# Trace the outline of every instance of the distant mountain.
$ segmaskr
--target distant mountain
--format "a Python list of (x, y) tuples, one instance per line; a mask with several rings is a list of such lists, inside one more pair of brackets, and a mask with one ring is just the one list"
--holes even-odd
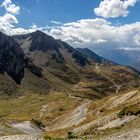
[(84, 55), (97, 63), (102, 63), (106, 64), (104, 63), (109, 64), (116, 64), (114, 62), (106, 59), (98, 55), (91, 50), (87, 48), (75, 48)]
[[(140, 93), (139, 95), (140, 76), (137, 71), (129, 67), (116, 64), (96, 54), (88, 49), (76, 49), (61, 40), (57, 40), (39, 31), (37, 31), (29, 34), (10, 37), (0, 33), (0, 100), (1, 98), (0, 107), (0, 116), (1, 120), (0, 123), (2, 135), (6, 135), (3, 139), (7, 138), (7, 135), (16, 135), (12, 138), (23, 138), (22, 131), (19, 126), (25, 126), (27, 129), (27, 134), (30, 129), (31, 130), (37, 133), (36, 139), (43, 135), (47, 139), (62, 137), (63, 138), (76, 138), (83, 139), (85, 135), (87, 139), (91, 139), (93, 135), (95, 140), (96, 137), (106, 139), (102, 136), (105, 135), (109, 136), (117, 132), (124, 132), (127, 136), (126, 130), (130, 133), (130, 124), (132, 129), (139, 128), (140, 101), (139, 103)], [(29, 134), (26, 139), (31, 138)], [(134, 125), (130, 121), (133, 121)], [(8, 136), (9, 139), (12, 137)]]
[(132, 65), (133, 69), (134, 68), (138, 71), (140, 72), (140, 61), (137, 62)]
[[(139, 73), (128, 67), (118, 65), (104, 58), (99, 56), (93, 52), (88, 49), (75, 49), (68, 44), (60, 40), (56, 40), (52, 37), (40, 31), (37, 31), (32, 33), (24, 35), (20, 35), (11, 37), (7, 36), (0, 32), (0, 81), (0, 92), (4, 93), (6, 90), (6, 95), (24, 93), (22, 94), (33, 93), (48, 93), (49, 91), (58, 90), (60, 91), (71, 90), (71, 87), (77, 85), (77, 88), (71, 92), (78, 96), (82, 96), (84, 98), (100, 98), (106, 96), (111, 93), (115, 91), (119, 85), (123, 91), (124, 90), (130, 88), (138, 87), (140, 82)], [(94, 96), (95, 91), (98, 95)]]
[[(134, 87), (137, 87), (139, 82), (139, 73), (138, 73), (130, 68), (118, 65), (104, 58), (99, 56), (93, 52), (89, 50), (85, 49), (86, 50), (75, 49), (68, 44), (60, 40), (57, 40), (50, 36), (40, 31), (37, 31), (32, 33), (24, 35), (17, 35), (13, 37), (23, 50), (27, 58), (32, 61), (35, 65), (42, 68), (44, 77), (48, 82), (52, 90), (70, 90), (73, 86), (77, 85), (77, 89), (71, 92), (77, 96), (81, 96), (84, 98), (100, 98), (106, 96), (111, 93), (117, 90), (118, 84), (121, 88), (123, 90)], [(99, 95), (94, 95), (95, 91)]]
[(140, 52), (139, 50), (135, 50), (119, 49), (104, 49), (103, 47), (101, 48), (96, 48), (96, 53), (99, 54), (105, 58), (112, 61), (122, 65), (126, 65), (133, 66), (133, 64), (138, 63), (136, 62), (140, 61)]
[(85, 49), (82, 51), (75, 49), (68, 44), (60, 40), (56, 40), (52, 37), (40, 31), (37, 31), (32, 33), (24, 35), (20, 35), (11, 37), (7, 36), (0, 32), (0, 88), (0, 95), (13, 95), (34, 94), (32, 93), (41, 94), (46, 94), (52, 91), (69, 91), (73, 90), (71, 94), (76, 94), (76, 96), (80, 96), (83, 98), (101, 98), (106, 96), (116, 91), (118, 86), (121, 86), (121, 90), (125, 90), (131, 88), (138, 87), (140, 82), (139, 73), (128, 67), (117, 65), (97, 55), (89, 50)]

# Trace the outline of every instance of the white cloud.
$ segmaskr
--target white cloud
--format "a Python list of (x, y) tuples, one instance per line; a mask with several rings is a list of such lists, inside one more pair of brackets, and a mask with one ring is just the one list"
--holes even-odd
[[(140, 48), (140, 22), (133, 23), (129, 24), (119, 25), (114, 25), (106, 20), (101, 18), (98, 18), (94, 19), (85, 19), (74, 22), (68, 23), (64, 23), (66, 24), (51, 27), (47, 26), (43, 27), (39, 27), (35, 24), (34, 24), (28, 29), (10, 27), (11, 30), (8, 30), (8, 33), (12, 35), (15, 34), (24, 34), (36, 31), (36, 30), (40, 30), (52, 36), (57, 39), (60, 39), (70, 44), (74, 47), (96, 47), (94, 46), (103, 47), (103, 45), (105, 50), (107, 46), (108, 48), (110, 45), (112, 49), (129, 48), (131, 49)], [(14, 19), (13, 22), (15, 23)]]
[(57, 21), (53, 21), (52, 19), (51, 23), (58, 25), (62, 25), (64, 23)]
[(20, 8), (21, 7), (14, 5), (16, 4), (13, 4), (11, 0), (4, 0), (2, 4), (2, 5), (8, 13), (15, 14), (19, 14)]
[(2, 6), (8, 7), (6, 6), (10, 4), (11, 4), (11, 0), (4, 0), (2, 4)]
[(12, 35), (10, 34), (14, 31), (12, 30), (16, 27), (13, 25), (18, 24), (18, 21), (15, 15), (18, 14), (19, 14), (20, 10), (20, 7), (15, 5), (16, 4), (13, 4), (11, 0), (4, 0), (1, 6), (2, 7), (4, 7), (6, 12), (3, 16), (0, 16), (0, 31), (1, 31), (9, 35)]
[[(76, 47), (85, 47), (106, 46), (110, 46), (115, 49), (124, 48), (139, 48), (140, 46), (140, 22), (133, 23), (129, 24), (119, 25), (114, 25), (106, 20), (104, 19), (99, 18), (95, 19), (86, 19), (80, 20), (76, 22), (68, 23), (64, 24), (61, 26), (55, 28), (55, 27), (48, 32), (48, 29), (47, 32), (49, 34), (58, 39), (60, 39), (67, 42), (73, 46)], [(46, 30), (43, 29), (43, 31), (46, 31)]]
[(3, 7), (4, 7), (5, 11), (6, 11), (4, 15), (2, 16), (0, 16), (0, 31), (8, 35), (24, 34), (25, 34), (36, 31), (37, 30), (44, 30), (42, 29), (47, 30), (45, 29), (49, 27), (45, 26), (47, 27), (38, 27), (34, 22), (33, 25), (29, 27), (29, 29), (20, 28), (16, 28), (15, 25), (19, 23), (18, 19), (17, 19), (16, 15), (20, 13), (20, 7), (16, 5), (11, 1), (13, 0), (4, 0), (0, 6), (0, 8)]
[(17, 24), (18, 22), (17, 18), (13, 15), (11, 14), (6, 13), (4, 16), (0, 16), (0, 31), (5, 32), (3, 33), (10, 34), (12, 32), (12, 28), (14, 28), (14, 24)]
[(138, 34), (136, 34), (133, 38), (135, 43), (140, 46), (140, 33)]
[(109, 18), (111, 17), (113, 18), (121, 16), (126, 17), (129, 13), (128, 8), (131, 6), (135, 6), (135, 5), (137, 1), (138, 0), (102, 0), (98, 8), (95, 8), (94, 11), (97, 16), (101, 16), (105, 18)]
[(18, 23), (18, 21), (16, 17), (11, 14), (5, 14), (4, 16), (0, 17), (0, 24), (7, 25), (5, 24), (9, 24), (10, 27), (15, 27), (11, 24), (16, 23)]

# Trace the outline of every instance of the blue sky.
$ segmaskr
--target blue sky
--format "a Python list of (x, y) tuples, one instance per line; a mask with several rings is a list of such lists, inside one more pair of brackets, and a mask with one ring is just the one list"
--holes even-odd
[[(66, 22), (70, 22), (85, 18), (94, 18), (95, 16), (93, 12), (93, 8), (97, 6), (99, 2), (93, 2), (93, 0), (39, 0), (38, 2), (34, 0), (29, 0), (27, 1), (23, 1), (19, 3), (20, 7), (22, 7), (21, 12), (20, 16), (19, 14), (20, 25), (23, 26), (28, 26), (32, 24), (32, 23), (36, 23), (38, 25), (42, 26), (48, 24), (50, 24), (50, 21), (54, 20), (55, 21)], [(26, 24), (25, 22), (26, 19)]]
[[(47, 34), (52, 36), (57, 39), (60, 39), (70, 44), (74, 47), (88, 47), (94, 50), (99, 50), (104, 51), (108, 49), (115, 49), (136, 50), (140, 50), (140, 0), (0, 0), (0, 31), (1, 31), (9, 35), (18, 34), (24, 34), (40, 30)], [(56, 22), (61, 22), (59, 24)]]
[[(14, 3), (20, 6), (21, 10), (20, 9), (20, 13), (17, 17), (19, 21), (19, 24), (15, 26), (20, 27), (22, 27), (27, 28), (33, 24), (34, 23), (35, 23), (39, 26), (45, 26), (46, 24), (50, 25), (52, 20), (57, 21), (59, 21), (65, 23), (75, 21), (82, 19), (87, 19), (96, 18), (98, 17), (93, 11), (94, 8), (98, 7), (101, 1), (102, 0), (13, 0), (13, 4)], [(140, 11), (140, 2), (136, 2), (138, 3), (134, 6), (136, 7), (129, 7), (130, 12), (129, 16), (125, 17), (120, 17), (113, 19), (115, 18), (109, 18), (108, 21), (110, 21), (113, 23), (117, 23), (119, 22), (123, 24), (128, 23), (137, 22), (135, 21), (140, 21), (140, 14), (138, 14)], [(1, 16), (4, 12), (4, 10), (2, 7), (0, 10)], [(3, 1), (4, 0), (0, 0), (1, 4)]]
[[(24, 0), (21, 2), (15, 1), (19, 3), (20, 7), (22, 7), (21, 14), (19, 20), (21, 21), (21, 25), (24, 26), (28, 26), (32, 24), (32, 23), (36, 23), (37, 25), (41, 25), (50, 24), (50, 21), (55, 20), (53, 21), (58, 21), (66, 23), (82, 19), (92, 18), (96, 18), (97, 16), (94, 14), (93, 9), (97, 7), (100, 4), (101, 0), (32, 0), (24, 1)], [(140, 13), (139, 15), (140, 9), (140, 2), (136, 2), (138, 3), (134, 6), (136, 7), (130, 7), (130, 15), (124, 18), (120, 17), (116, 19), (114, 19), (110, 18), (109, 20), (115, 23), (116, 22), (118, 22), (118, 20), (122, 23), (129, 23), (137, 21), (140, 21)]]

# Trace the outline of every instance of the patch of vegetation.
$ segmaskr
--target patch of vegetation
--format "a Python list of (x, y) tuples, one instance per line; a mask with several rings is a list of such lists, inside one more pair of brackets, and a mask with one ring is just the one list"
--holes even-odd
[(131, 106), (123, 108), (117, 115), (120, 119), (121, 118), (127, 115), (139, 115), (140, 113), (140, 105), (131, 105)]
[(67, 134), (67, 138), (70, 139), (78, 139), (78, 137), (72, 132), (68, 132)]
[(41, 129), (43, 129), (45, 126), (44, 125), (40, 120), (33, 119), (31, 120), (31, 124), (32, 124)]
[(45, 136), (44, 139), (45, 140), (65, 140), (62, 138), (53, 138), (49, 136)]

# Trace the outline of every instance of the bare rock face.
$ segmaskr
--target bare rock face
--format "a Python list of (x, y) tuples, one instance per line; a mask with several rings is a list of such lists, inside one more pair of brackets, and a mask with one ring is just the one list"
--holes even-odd
[[(57, 40), (50, 36), (40, 31), (35, 31), (37, 32), (29, 33), (31, 34), (19, 35), (13, 36), (13, 37), (17, 43), (18, 42), (21, 47), (24, 51), (26, 55), (27, 56), (28, 56), (34, 60), (34, 62), (39, 61), (36, 63), (46, 62), (43, 64), (48, 66), (52, 61), (58, 64), (65, 65), (66, 63), (66, 59), (65, 61), (64, 54), (61, 52), (65, 50), (68, 52), (68, 55), (71, 55), (71, 58), (74, 59), (76, 65), (84, 66), (89, 63), (88, 59), (81, 53), (79, 52), (68, 44), (60, 40)], [(43, 57), (42, 59), (43, 55), (45, 55), (44, 60)], [(41, 56), (40, 54), (41, 52)]]
[(20, 82), (24, 75), (24, 61), (23, 63), (24, 57), (24, 52), (22, 50), (14, 40), (14, 39), (10, 37), (5, 35), (2, 33), (0, 33), (0, 73), (3, 74), (5, 73), (3, 72), (7, 72), (7, 74), (13, 78), (16, 82), (16, 83), (20, 84)]
[(18, 43), (16, 43), (12, 37), (4, 35), (4, 34), (0, 32), (0, 74), (4, 74), (5, 72), (18, 84), (20, 84), (22, 79), (24, 76), (24, 69), (27, 68), (33, 73), (38, 76), (41, 77), (41, 69), (37, 68), (32, 62), (25, 57), (23, 50), (19, 47)]

